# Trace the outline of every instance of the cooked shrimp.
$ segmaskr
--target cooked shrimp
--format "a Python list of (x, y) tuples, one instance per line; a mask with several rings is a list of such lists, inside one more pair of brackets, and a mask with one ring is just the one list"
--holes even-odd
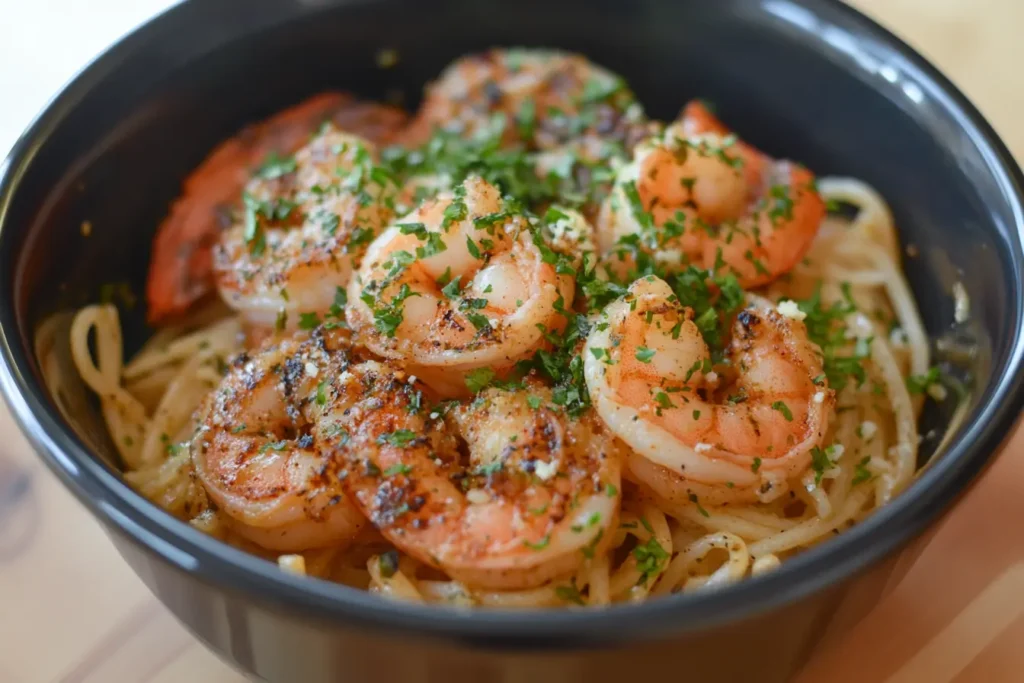
[(338, 545), (352, 540), (366, 521), (346, 497), (337, 481), (324, 475), (327, 461), (314, 438), (315, 424), (327, 406), (323, 387), (327, 379), (343, 372), (350, 362), (341, 330), (326, 337), (319, 333), (306, 340), (289, 340), (238, 357), (219, 387), (209, 396), (201, 412), (200, 425), (190, 445), (193, 467), (204, 489), (240, 535), (267, 549), (287, 552)]
[(344, 290), (365, 249), (391, 217), (387, 194), (398, 190), (387, 177), (374, 172), (375, 148), (363, 139), (328, 128), (295, 154), (294, 161), (270, 177), (255, 177), (246, 188), (243, 218), (222, 235), (214, 254), (217, 283), (222, 298), (255, 326), (295, 329), (306, 316), (328, 314), (339, 292)]
[(231, 224), (231, 215), (241, 196), (241, 191), (255, 170), (268, 159), (285, 159), (307, 141), (311, 133), (328, 120), (340, 129), (358, 135), (378, 144), (388, 144), (405, 124), (405, 115), (396, 108), (358, 100), (347, 94), (324, 93), (280, 113), (264, 122), (247, 127), (236, 136), (218, 146), (184, 182), (182, 194), (155, 234), (147, 285), (147, 307), (150, 323), (159, 323), (184, 313), (194, 303), (214, 290), (212, 251), (223, 229)]
[(734, 272), (745, 288), (764, 284), (791, 270), (803, 257), (817, 233), (825, 213), (824, 203), (816, 189), (814, 176), (807, 169), (788, 161), (777, 161), (739, 141), (697, 101), (686, 106), (681, 121), (669, 127), (664, 136), (646, 141), (635, 149), (633, 161), (619, 170), (613, 192), (604, 202), (598, 222), (599, 235), (605, 252), (629, 252), (638, 238), (640, 249), (671, 269), (691, 264)]
[[(504, 205), (497, 188), (477, 177), (470, 177), (453, 191), (441, 194), (384, 231), (369, 249), (348, 290), (347, 321), (374, 353), (397, 361), (447, 397), (466, 393), (465, 375), (482, 367), (500, 373), (543, 346), (545, 333), (560, 330), (575, 293), (573, 275), (559, 273), (557, 256), (526, 217), (514, 213)], [(581, 217), (568, 221), (578, 228)]]
[(337, 476), (360, 509), (392, 544), (418, 560), (472, 587), (503, 590), (531, 588), (575, 572), (590, 558), (603, 551), (615, 527), (620, 501), (620, 466), (613, 436), (594, 417), (571, 418), (553, 404), (550, 390), (532, 383), (514, 392), (490, 388), (443, 420), (440, 409), (428, 409), (420, 398), (419, 383), (381, 363), (367, 362), (331, 379), (328, 403), (333, 407), (319, 424), (322, 441), (334, 443), (341, 469)]
[(621, 78), (578, 55), (549, 50), (495, 49), (484, 53), (465, 57), (450, 64), (438, 80), (427, 88), (423, 104), (403, 138), (410, 145), (422, 144), (439, 127), (469, 135), (491, 125), (494, 114), (505, 115), (505, 142), (518, 142), (542, 149), (551, 149), (570, 141), (592, 138), (630, 147), (643, 135), (645, 121), (642, 110)]
[(696, 324), (665, 282), (650, 275), (633, 283), (625, 297), (609, 305), (588, 338), (584, 354), (585, 376), (592, 402), (609, 428), (634, 449), (628, 461), (631, 474), (661, 497), (676, 502), (700, 500), (712, 503), (770, 501), (786, 491), (787, 482), (807, 470), (812, 462), (812, 451), (822, 443), (834, 399), (823, 374), (820, 349), (808, 339), (803, 323), (780, 313), (769, 301), (748, 294), (746, 307), (737, 315), (725, 365), (713, 372), (709, 350)]

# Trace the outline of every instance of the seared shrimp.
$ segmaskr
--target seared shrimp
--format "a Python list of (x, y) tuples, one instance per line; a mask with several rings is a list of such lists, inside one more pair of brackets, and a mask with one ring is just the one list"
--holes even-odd
[(156, 232), (147, 284), (147, 309), (150, 323), (159, 323), (184, 313), (194, 303), (214, 290), (212, 250), (222, 230), (230, 225), (232, 212), (239, 202), (242, 190), (254, 171), (268, 160), (285, 159), (299, 148), (320, 125), (329, 120), (340, 129), (363, 137), (377, 144), (388, 144), (405, 124), (405, 115), (396, 108), (358, 100), (347, 94), (324, 93), (279, 113), (265, 122), (247, 127), (236, 136), (218, 146), (184, 182), (182, 194)]
[[(470, 177), (461, 185), (428, 202), (384, 231), (369, 249), (348, 290), (347, 321), (363, 342), (379, 356), (400, 361), (406, 368), (446, 396), (466, 394), (465, 375), (484, 366), (500, 373), (543, 346), (545, 334), (562, 328), (575, 291), (572, 268), (558, 268), (558, 257), (527, 218), (506, 207), (495, 187), (477, 177)], [(577, 216), (569, 222), (577, 227), (586, 223)]]
[(807, 169), (788, 161), (777, 161), (739, 141), (701, 104), (695, 101), (686, 106), (681, 120), (669, 127), (664, 136), (650, 139), (635, 148), (633, 161), (618, 172), (613, 193), (605, 200), (597, 223), (603, 250), (623, 256), (637, 247), (671, 269), (692, 265), (735, 273), (744, 287), (763, 285), (792, 269), (803, 257), (817, 233), (825, 213), (824, 203), (816, 189), (814, 176)]
[(769, 501), (787, 491), (787, 482), (807, 470), (812, 462), (812, 451), (822, 443), (834, 399), (823, 374), (820, 349), (808, 340), (804, 323), (780, 313), (769, 301), (751, 295), (735, 320), (726, 364), (713, 372), (709, 351), (697, 326), (664, 281), (649, 275), (633, 283), (625, 297), (609, 305), (589, 336), (584, 354), (585, 377), (594, 407), (611, 430), (633, 448), (628, 465), (633, 476), (663, 498), (677, 502), (701, 500), (715, 503)]
[(436, 82), (428, 86), (422, 106), (403, 138), (408, 145), (424, 143), (438, 127), (468, 135), (489, 126), (495, 113), (506, 117), (505, 142), (518, 142), (541, 149), (551, 149), (573, 140), (595, 138), (631, 147), (644, 133), (644, 114), (622, 78), (590, 62), (582, 56), (549, 50), (496, 49), (465, 57), (449, 65)]
[(391, 217), (387, 194), (398, 190), (385, 175), (374, 172), (375, 149), (366, 140), (328, 128), (295, 154), (293, 161), (268, 177), (256, 177), (245, 189), (243, 218), (222, 235), (214, 254), (217, 283), (222, 298), (232, 307), (242, 312), (249, 323), (266, 328), (293, 329), (312, 314), (318, 317), (330, 311), (339, 290), (343, 291), (367, 246)]
[(315, 423), (327, 407), (323, 385), (348, 367), (347, 345), (338, 331), (326, 337), (319, 333), (306, 340), (289, 340), (237, 358), (219, 387), (209, 396), (201, 412), (200, 425), (191, 442), (191, 459), (200, 483), (239, 534), (266, 549), (289, 552), (342, 544), (354, 538), (366, 521), (344, 494), (336, 479), (326, 476), (327, 458), (314, 440)]
[(426, 407), (417, 381), (380, 363), (367, 362), (331, 379), (327, 403), (333, 407), (318, 424), (321, 441), (332, 442), (342, 468), (337, 477), (364, 514), (396, 548), (472, 587), (502, 590), (528, 589), (577, 571), (587, 559), (602, 551), (613, 534), (620, 503), (620, 466), (613, 436), (594, 418), (572, 419), (552, 404), (551, 390), (531, 384), (514, 392), (490, 388), (443, 419), (441, 409)]

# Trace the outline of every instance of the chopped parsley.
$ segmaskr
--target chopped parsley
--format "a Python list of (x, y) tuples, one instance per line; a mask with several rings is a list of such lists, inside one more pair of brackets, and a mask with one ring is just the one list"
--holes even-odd
[(688, 498), (696, 507), (698, 511), (703, 517), (708, 518), (711, 516), (706, 509), (702, 507), (696, 494), (690, 492)]
[(913, 394), (922, 394), (926, 393), (931, 385), (941, 382), (941, 371), (937, 366), (933, 366), (925, 373), (921, 375), (912, 375), (907, 377), (906, 384), (908, 391)]
[(516, 115), (516, 123), (518, 132), (521, 138), (528, 140), (532, 139), (534, 134), (534, 127), (536, 123), (536, 103), (531, 97), (522, 102)]
[[(709, 277), (706, 271), (690, 266), (684, 270), (669, 276), (667, 280), (676, 296), (680, 306), (693, 310), (693, 320), (714, 355), (723, 351), (727, 333), (726, 327), (745, 303), (744, 293), (736, 277), (731, 274), (714, 274)], [(678, 337), (678, 331), (673, 334)]]
[(561, 334), (548, 333), (544, 335), (554, 348), (537, 350), (531, 358), (517, 364), (517, 370), (524, 374), (532, 369), (538, 371), (541, 376), (550, 379), (554, 384), (551, 403), (562, 408), (571, 416), (577, 416), (583, 413), (590, 404), (590, 398), (584, 377), (583, 357), (576, 352), (580, 343), (585, 340), (591, 328), (591, 324), (586, 315), (563, 309), (561, 314), (569, 320)]
[(598, 532), (589, 544), (582, 549), (582, 553), (586, 559), (594, 559), (597, 546), (603, 537), (604, 533), (604, 528), (598, 530)]
[(400, 429), (392, 432), (379, 435), (376, 440), (378, 444), (386, 444), (397, 447), (404, 448), (408, 446), (417, 439), (416, 433), (408, 429)]
[(319, 326), (321, 322), (317, 312), (300, 312), (299, 317), (299, 328), (303, 330), (312, 330)]
[(484, 476), (489, 476), (497, 473), (503, 470), (504, 466), (504, 462), (500, 460), (496, 460), (485, 465), (479, 466), (473, 471), (473, 474)]
[(453, 197), (450, 203), (445, 207), (441, 226), (443, 230), (447, 231), (453, 223), (456, 223), (466, 219), (468, 215), (468, 208), (465, 202), (466, 189), (464, 184), (459, 184), (453, 191)]
[(612, 77), (594, 76), (587, 80), (584, 86), (583, 91), (579, 99), (580, 104), (585, 104), (596, 103), (604, 101), (626, 88), (625, 81), (619, 77)]
[(776, 401), (771, 404), (771, 406), (773, 409), (781, 413), (786, 420), (790, 422), (793, 420), (793, 415), (790, 409), (787, 404), (782, 401)]
[[(645, 363), (649, 363), (656, 353), (655, 350), (643, 346), (639, 346), (635, 352), (635, 356), (638, 361)], [(599, 358), (601, 356), (595, 356)], [(597, 349), (592, 349), (593, 351)]]
[(834, 446), (829, 446), (824, 449), (817, 447), (811, 448), (812, 462), (812, 469), (815, 473), (815, 484), (820, 485), (821, 481), (826, 470), (827, 470), (835, 464), (833, 459), (836, 450)]
[(439, 233), (432, 232), (427, 234), (426, 239), (426, 244), (422, 246), (418, 246), (415, 250), (417, 259), (424, 259), (446, 251), (447, 247)]
[(676, 408), (676, 406), (671, 400), (666, 392), (659, 389), (656, 392), (653, 399), (660, 409)]
[(662, 567), (669, 555), (653, 535), (646, 543), (637, 545), (632, 552), (641, 575), (636, 585), (646, 585), (649, 580), (660, 574)]
[(830, 387), (838, 391), (846, 387), (851, 380), (859, 387), (866, 381), (867, 375), (863, 363), (870, 353), (870, 340), (858, 340), (852, 350), (846, 335), (847, 327), (844, 321), (845, 317), (856, 310), (848, 286), (843, 285), (843, 299), (826, 306), (822, 303), (820, 285), (811, 298), (797, 302), (799, 308), (806, 316), (804, 321), (809, 339), (822, 349), (824, 373)]
[(404, 319), (404, 311), (403, 302), (410, 297), (420, 295), (411, 290), (407, 283), (402, 283), (398, 293), (391, 299), (390, 303), (379, 305), (373, 295), (364, 291), (361, 299), (370, 307), (373, 314), (375, 328), (381, 333), (389, 337), (393, 337)]
[(413, 468), (405, 463), (398, 463), (384, 470), (383, 474), (388, 477), (407, 474), (411, 472)]
[(346, 290), (339, 286), (336, 286), (333, 302), (328, 312), (328, 316), (340, 319), (344, 317), (344, 308), (348, 301)]
[(333, 236), (336, 232), (340, 224), (340, 218), (337, 214), (329, 212), (322, 212), (318, 217), (320, 225), (327, 234)]
[(644, 208), (636, 183), (632, 181), (628, 181), (620, 184), (634, 218), (640, 226), (641, 230), (641, 234), (654, 232), (655, 227), (654, 219), (652, 214)]
[(523, 540), (523, 545), (532, 550), (538, 551), (542, 550), (548, 546), (550, 542), (550, 534), (546, 534), (539, 542), (533, 543), (527, 540)]
[(871, 460), (871, 456), (865, 456), (856, 464), (852, 484), (855, 485), (868, 481), (873, 478), (873, 475), (867, 466)]
[(576, 583), (574, 578), (569, 585), (556, 586), (555, 593), (558, 598), (565, 602), (580, 605), (585, 605), (585, 602)]
[(249, 249), (251, 255), (258, 258), (262, 255), (266, 247), (266, 241), (264, 232), (261, 228), (260, 221), (260, 215), (264, 210), (264, 204), (246, 192), (243, 196), (244, 215), (243, 238)]
[[(450, 299), (453, 299), (458, 297), (460, 293), (460, 283), (461, 275), (449, 280), (442, 288), (441, 291), (444, 296)], [(446, 270), (446, 272), (450, 279), (450, 270)]]
[(378, 568), (383, 578), (391, 578), (398, 571), (399, 563), (398, 553), (394, 550), (390, 550), (378, 556)]
[(494, 370), (488, 367), (481, 367), (468, 372), (465, 378), (465, 383), (467, 387), (471, 392), (476, 393), (480, 392), (485, 388), (490, 385), (496, 374)]
[[(537, 172), (537, 162), (526, 149), (509, 147), (503, 143), (504, 132), (509, 125), (515, 125), (521, 138), (530, 139), (536, 124), (536, 106), (530, 112), (530, 105), (522, 104), (515, 118), (499, 113), (494, 115), (491, 120), (472, 135), (463, 137), (457, 130), (437, 130), (432, 138), (418, 149), (388, 148), (382, 152), (383, 163), (399, 181), (404, 182), (415, 176), (447, 176), (455, 184), (460, 184), (470, 175), (477, 175), (499, 188), (503, 196), (514, 197), (525, 205), (533, 207), (558, 200), (564, 202), (570, 192), (576, 194), (589, 191), (590, 187), (579, 187), (574, 179), (549, 178)], [(449, 225), (456, 220), (464, 220), (469, 215), (462, 215), (464, 202), (453, 202), (455, 208), (449, 207), (445, 215)]]
[(280, 157), (275, 152), (271, 152), (264, 161), (262, 165), (256, 170), (255, 177), (263, 179), (270, 180), (295, 172), (297, 169), (297, 163), (294, 157), (290, 156), (286, 157)]

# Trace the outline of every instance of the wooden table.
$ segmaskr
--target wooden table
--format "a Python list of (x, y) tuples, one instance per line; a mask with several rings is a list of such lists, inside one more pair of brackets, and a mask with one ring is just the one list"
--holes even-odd
[[(24, 495), (0, 514), (0, 683), (63, 681), (69, 683), (175, 683), (183, 681), (234, 683), (244, 680), (192, 639), (154, 599), (116, 554), (97, 524), (37, 461), (5, 410), (0, 407), (0, 485), (24, 485)], [(1019, 528), (1024, 515), (1024, 434), (1017, 433), (994, 467), (940, 526), (902, 584), (845, 638), (822, 648), (800, 678), (800, 683), (974, 683), (1024, 682), (1024, 537)], [(1024, 0), (855, 0), (855, 4), (891, 27), (937, 63), (973, 98), (1020, 158), (1024, 158), (1024, 83), (1019, 60), (1024, 59)], [(13, 94), (0, 109), (0, 150), (5, 149), (46, 98), (90, 56), (149, 14), (168, 4), (168, 0), (31, 0), (0, 0), (0, 93)]]

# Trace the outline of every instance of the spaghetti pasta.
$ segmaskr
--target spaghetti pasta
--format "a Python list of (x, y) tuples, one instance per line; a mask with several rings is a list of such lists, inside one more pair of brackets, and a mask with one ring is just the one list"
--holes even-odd
[[(909, 377), (926, 376), (930, 367), (928, 338), (900, 266), (899, 240), (890, 210), (875, 189), (852, 178), (821, 178), (816, 187), (825, 205), (848, 207), (825, 216), (803, 259), (757, 291), (795, 321), (825, 310), (842, 337), (823, 355), (856, 360), (855, 380), (837, 382), (825, 429), (813, 450), (813, 465), (798, 472), (778, 494), (751, 502), (711, 499), (667, 500), (627, 470), (619, 487), (607, 484), (607, 494), (618, 502), (617, 516), (604, 539), (601, 533), (568, 575), (518, 590), (499, 590), (453, 580), (435, 565), (402, 550), (371, 527), (349, 542), (277, 555), (240, 535), (237, 524), (211, 501), (194, 471), (195, 444), (205, 428), (198, 408), (218, 386), (233, 359), (252, 350), (253, 331), (238, 312), (206, 310), (154, 336), (126, 363), (117, 308), (108, 304), (87, 306), (76, 314), (70, 333), (71, 356), (84, 382), (99, 396), (104, 418), (124, 465), (126, 481), (167, 511), (220, 539), (272, 560), (288, 571), (368, 589), (390, 599), (505, 608), (605, 605), (694, 590), (709, 590), (773, 570), (793, 554), (824, 541), (866, 517), (910, 485), (918, 465), (918, 415), (926, 395), (908, 390)], [(473, 306), (489, 311), (493, 288), (509, 286), (506, 272), (473, 276), (462, 261), (468, 287), (477, 287), (475, 298), (449, 293), (450, 276), (443, 294), (480, 329), (498, 329), (498, 322), (473, 320)], [(456, 247), (439, 248), (425, 223), (435, 207), (424, 203), (417, 224), (398, 224), (394, 234), (414, 235), (435, 252), (419, 258), (451, 256)], [(406, 320), (391, 324), (386, 316), (395, 309), (375, 308), (373, 298), (362, 295), (384, 349)], [(338, 293), (333, 310), (303, 320), (300, 338), (318, 324), (342, 328), (347, 301)], [(501, 203), (484, 221), (474, 220), (492, 230), (476, 244), (469, 231), (470, 252), (486, 248), (486, 239), (501, 240)], [(559, 476), (558, 463), (532, 460), (528, 472), (535, 483)], [(456, 184), (454, 196), (435, 208), (445, 221), (465, 219)], [(467, 386), (500, 381), (489, 368), (465, 367)], [(550, 329), (540, 326), (549, 341), (536, 343), (543, 363), (555, 363)], [(592, 411), (583, 397), (561, 394), (564, 410)], [(319, 382), (315, 401), (324, 404), (325, 379), (307, 365), (305, 372)], [(491, 177), (509, 191), (514, 171), (504, 167)], [(541, 246), (537, 264), (563, 264)], [(452, 401), (432, 409), (431, 419), (445, 420)], [(591, 277), (587, 297), (609, 285)], [(490, 494), (474, 488), (467, 495), (470, 505)], [(555, 372), (555, 392), (574, 386)], [(380, 272), (396, 269), (393, 258), (373, 265)], [(571, 192), (563, 186), (553, 197), (540, 196), (542, 205)], [(565, 352), (568, 365), (581, 351), (579, 345)], [(593, 169), (620, 163), (587, 161)], [(574, 303), (560, 295), (555, 308)], [(452, 138), (440, 138), (438, 145), (455, 145)], [(582, 282), (585, 270), (569, 271)], [(550, 535), (530, 546), (547, 546)], [(373, 194), (387, 197), (386, 186)], [(405, 156), (405, 166), (420, 163)], [(412, 283), (416, 271), (405, 271)]]

